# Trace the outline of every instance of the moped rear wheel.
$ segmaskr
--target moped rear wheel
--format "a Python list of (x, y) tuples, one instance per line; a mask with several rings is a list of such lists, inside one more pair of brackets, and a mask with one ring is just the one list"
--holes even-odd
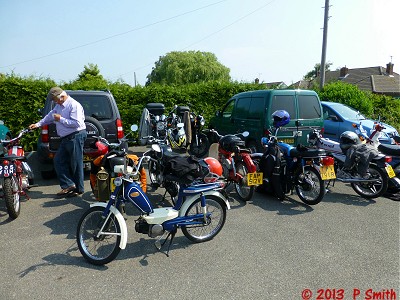
[(321, 201), (325, 194), (325, 186), (323, 181), (317, 169), (307, 165), (304, 169), (304, 173), (301, 173), (296, 176), (295, 187), (297, 194), (301, 200), (305, 203), (309, 205), (316, 205)]
[[(203, 221), (203, 224), (198, 224), (183, 226), (181, 228), (184, 235), (190, 240), (197, 243), (208, 241), (212, 239), (220, 232), (223, 227), (225, 223), (226, 217), (226, 205), (223, 200), (215, 196), (210, 195), (206, 195), (206, 206), (208, 215), (205, 221), (203, 217), (199, 218), (200, 221)], [(189, 216), (193, 215), (202, 214), (201, 199), (199, 198), (193, 202), (186, 211), (185, 216)]]
[(10, 217), (10, 218), (15, 219), (19, 216), (20, 212), (20, 197), (18, 183), (18, 179), (15, 177), (6, 177), (8, 178), (4, 178), (3, 189), (3, 195), (8, 213)]
[(247, 178), (248, 170), (246, 166), (243, 162), (237, 162), (236, 165), (236, 172), (242, 176), (242, 178), (239, 182), (235, 183), (235, 188), (238, 195), (239, 199), (245, 202), (250, 200), (253, 196), (255, 187), (253, 186), (248, 186), (247, 182)]
[(367, 199), (379, 197), (383, 195), (387, 191), (388, 185), (388, 176), (382, 169), (375, 165), (371, 164), (369, 166), (370, 179), (375, 179), (371, 182), (364, 182), (366, 183), (359, 182), (355, 183), (351, 183), (353, 190), (359, 195)]
[[(117, 218), (112, 213), (108, 219), (103, 217), (104, 207), (95, 206), (86, 211), (81, 218), (78, 223), (76, 238), (79, 249), (84, 258), (91, 263), (97, 265), (104, 265), (114, 260), (121, 250), (119, 246), (121, 238), (121, 228)], [(102, 234), (98, 236), (99, 230), (102, 230)]]

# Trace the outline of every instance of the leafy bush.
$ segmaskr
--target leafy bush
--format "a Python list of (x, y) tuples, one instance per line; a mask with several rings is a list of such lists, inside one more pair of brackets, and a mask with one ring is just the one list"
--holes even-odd
[[(124, 82), (108, 82), (99, 76), (82, 76), (75, 81), (59, 85), (64, 89), (79, 90), (110, 90), (114, 96), (118, 105), (126, 133), (128, 132), (131, 124), (139, 124), (142, 111), (146, 104), (152, 102), (165, 103), (167, 113), (175, 105), (190, 105), (194, 112), (203, 114), (207, 123), (216, 111), (222, 108), (226, 101), (235, 94), (245, 91), (263, 89), (265, 85), (259, 84), (215, 81), (173, 86), (154, 84), (145, 87), (141, 86), (132, 87)], [(23, 78), (11, 74), (0, 76), (0, 119), (4, 121), (14, 135), (22, 129), (39, 120), (38, 110), (43, 108), (47, 94), (50, 88), (57, 85), (53, 80), (46, 78), (35, 78), (31, 77)], [(326, 85), (322, 91), (318, 91), (321, 100), (332, 101), (344, 103), (358, 109), (369, 118), (379, 118), (399, 129), (398, 121), (400, 117), (400, 101), (387, 96), (381, 96), (363, 92), (356, 87), (348, 84), (338, 82)], [(25, 136), (22, 142), (27, 150), (35, 150), (38, 136), (40, 132), (37, 130), (31, 134)]]

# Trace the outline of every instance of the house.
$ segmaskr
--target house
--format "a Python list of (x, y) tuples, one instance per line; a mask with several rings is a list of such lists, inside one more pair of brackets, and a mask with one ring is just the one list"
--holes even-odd
[[(331, 71), (326, 71), (325, 76), (325, 84), (330, 82), (339, 80), (357, 86), (360, 90), (369, 91), (376, 94), (392, 96), (393, 97), (400, 97), (400, 75), (394, 72), (394, 64), (390, 62), (385, 67), (380, 66), (374, 67), (358, 68), (350, 69), (345, 66), (339, 70)], [(314, 83), (320, 82), (320, 75), (313, 80)]]

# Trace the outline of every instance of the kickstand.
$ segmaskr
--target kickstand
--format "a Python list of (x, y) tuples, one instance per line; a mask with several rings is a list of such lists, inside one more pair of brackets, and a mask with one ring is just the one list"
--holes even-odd
[(171, 235), (171, 238), (166, 252), (163, 253), (166, 254), (167, 257), (169, 257), (169, 251), (176, 233), (177, 232), (176, 229), (174, 231), (168, 232), (168, 234), (162, 243), (161, 244), (161, 240), (165, 234), (165, 233), (158, 239), (157, 239), (155, 243), (155, 247), (161, 252), (161, 249), (162, 247), (166, 242)]

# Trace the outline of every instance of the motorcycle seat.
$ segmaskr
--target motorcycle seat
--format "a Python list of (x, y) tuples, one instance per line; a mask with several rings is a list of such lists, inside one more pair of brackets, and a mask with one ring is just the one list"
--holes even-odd
[(400, 145), (395, 145), (381, 144), (378, 146), (378, 150), (384, 154), (394, 156), (400, 156)]
[(289, 155), (292, 157), (306, 157), (304, 158), (310, 157), (314, 157), (327, 156), (327, 152), (323, 149), (313, 149), (299, 150), (295, 148), (292, 148), (290, 151)]

